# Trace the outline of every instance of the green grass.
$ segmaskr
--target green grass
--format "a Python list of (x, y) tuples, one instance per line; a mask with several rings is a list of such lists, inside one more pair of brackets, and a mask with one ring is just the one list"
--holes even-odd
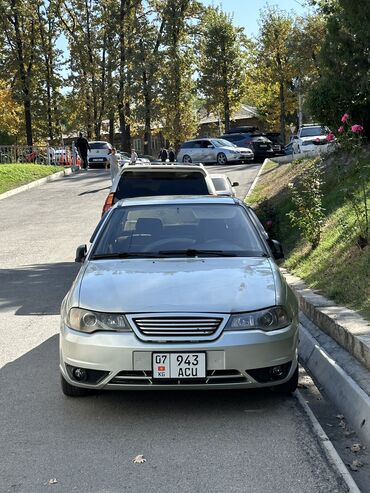
[(45, 177), (62, 170), (64, 168), (49, 165), (31, 164), (20, 164), (0, 164), (0, 194), (36, 180)]
[(264, 168), (257, 186), (247, 202), (252, 205), (263, 223), (270, 219), (273, 222), (269, 232), (271, 237), (282, 242), (286, 255), (285, 266), (291, 272), (305, 280), (308, 285), (336, 302), (358, 311), (370, 321), (370, 245), (361, 250), (356, 243), (358, 234), (355, 227), (356, 219), (353, 208), (342, 192), (343, 188), (350, 187), (358, 184), (358, 176), (354, 173), (348, 173), (345, 183), (339, 183), (336, 171), (338, 162), (325, 163), (323, 204), (325, 209), (325, 217), (321, 240), (318, 247), (313, 250), (307, 242), (301, 238), (299, 230), (291, 225), (287, 213), (292, 210), (293, 206), (287, 186), (289, 182), (297, 180), (304, 169), (310, 164), (309, 160), (299, 161), (270, 168)]

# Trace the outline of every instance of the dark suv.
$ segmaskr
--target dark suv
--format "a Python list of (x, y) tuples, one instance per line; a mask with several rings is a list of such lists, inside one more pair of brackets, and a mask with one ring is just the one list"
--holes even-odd
[(274, 157), (274, 153), (271, 141), (261, 132), (257, 129), (246, 130), (244, 131), (242, 127), (239, 128), (231, 129), (225, 134), (220, 138), (227, 140), (232, 143), (239, 147), (248, 147), (254, 152), (255, 160)]

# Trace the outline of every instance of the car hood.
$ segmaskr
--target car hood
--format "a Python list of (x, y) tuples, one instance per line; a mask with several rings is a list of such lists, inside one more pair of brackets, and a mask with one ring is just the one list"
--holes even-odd
[(276, 305), (275, 273), (276, 267), (268, 258), (238, 258), (156, 259), (129, 259), (89, 261), (75, 288), (79, 294), (79, 307), (104, 312), (142, 313), (147, 312), (217, 312), (225, 313), (255, 310)]

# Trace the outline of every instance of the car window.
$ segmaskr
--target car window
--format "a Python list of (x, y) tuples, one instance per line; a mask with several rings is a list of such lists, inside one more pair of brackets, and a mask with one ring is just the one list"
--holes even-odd
[(317, 127), (310, 127), (302, 128), (301, 131), (300, 136), (302, 137), (321, 136), (325, 135), (328, 133), (328, 129), (325, 127), (315, 126)]
[(241, 141), (245, 138), (245, 136), (237, 134), (232, 134), (230, 135), (226, 135), (222, 137), (222, 139), (228, 141), (232, 143), (236, 142)]
[(194, 147), (194, 143), (196, 142), (193, 141), (190, 141), (186, 142), (181, 145), (181, 149), (185, 149), (192, 148)]
[(212, 143), (215, 147), (225, 147), (223, 146), (230, 147), (235, 147), (235, 145), (233, 143), (223, 139), (214, 139), (213, 138)]
[(99, 233), (91, 257), (99, 256), (130, 253), (143, 254), (148, 253), (176, 256), (177, 252), (186, 253), (187, 249), (203, 251), (205, 256), (213, 252), (220, 255), (251, 256), (266, 256), (267, 252), (252, 223), (245, 210), (240, 206), (233, 204), (152, 204), (124, 207), (115, 209), (107, 220), (104, 230)]
[(99, 143), (94, 142), (96, 143), (89, 143), (91, 149), (110, 149), (111, 147), (109, 143), (97, 142)]
[(221, 178), (216, 178), (212, 177), (212, 181), (215, 187), (216, 191), (226, 190), (230, 189), (229, 188), (228, 184), (225, 179)]
[(200, 172), (188, 171), (174, 172), (154, 172), (151, 170), (147, 172), (141, 171), (123, 172), (119, 181), (115, 195), (116, 200), (127, 198), (164, 195), (209, 195), (208, 187), (204, 175)]

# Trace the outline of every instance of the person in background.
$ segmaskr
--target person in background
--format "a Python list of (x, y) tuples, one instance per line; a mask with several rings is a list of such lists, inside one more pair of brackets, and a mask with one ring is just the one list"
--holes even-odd
[(79, 138), (76, 140), (75, 145), (81, 159), (82, 165), (82, 167), (86, 172), (88, 168), (88, 162), (87, 155), (89, 150), (91, 150), (91, 149), (87, 140), (83, 135), (81, 131), (79, 134)]
[(131, 153), (130, 164), (136, 164), (137, 158), (138, 160), (138, 155), (133, 147), (131, 150)]
[(158, 157), (162, 162), (166, 162), (168, 158), (168, 152), (165, 148), (161, 148), (160, 152), (158, 156)]
[[(116, 149), (112, 147), (112, 149), (109, 153), (108, 157), (108, 161), (110, 165), (110, 170), (112, 183), (113, 183), (115, 178), (119, 172), (120, 167), (119, 166), (119, 159), (116, 153)], [(106, 164), (106, 168), (107, 170), (107, 166)]]
[(176, 157), (174, 149), (172, 147), (169, 149), (168, 158), (170, 163), (174, 163), (176, 159)]

